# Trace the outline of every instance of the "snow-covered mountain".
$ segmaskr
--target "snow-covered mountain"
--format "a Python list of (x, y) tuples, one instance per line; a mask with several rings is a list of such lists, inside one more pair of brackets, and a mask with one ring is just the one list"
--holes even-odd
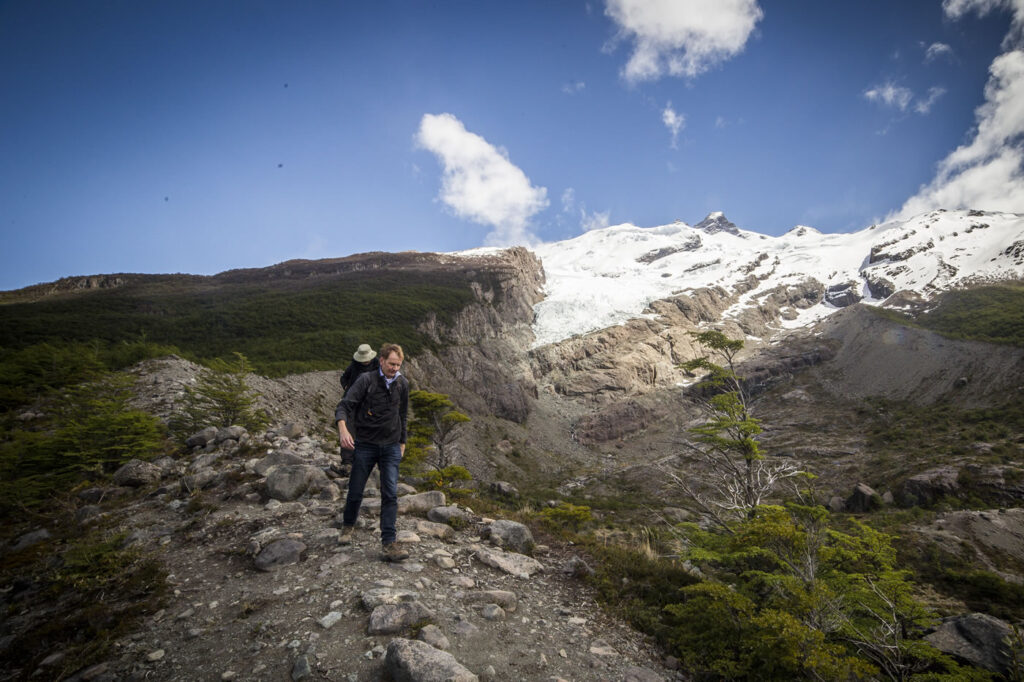
[(742, 292), (725, 318), (757, 305), (773, 292), (800, 284), (823, 290), (821, 296), (785, 311), (777, 326), (781, 329), (807, 325), (857, 301), (880, 305), (896, 291), (912, 291), (924, 298), (965, 283), (1024, 278), (1024, 214), (938, 210), (906, 220), (875, 225), (851, 234), (824, 234), (811, 227), (798, 226), (778, 238), (736, 228), (722, 213), (713, 213), (693, 227), (682, 222), (648, 228), (625, 224), (588, 232), (576, 238), (534, 247), (546, 271), (545, 299), (536, 305), (534, 330), (538, 346), (642, 317), (650, 302), (716, 285), (730, 292)]

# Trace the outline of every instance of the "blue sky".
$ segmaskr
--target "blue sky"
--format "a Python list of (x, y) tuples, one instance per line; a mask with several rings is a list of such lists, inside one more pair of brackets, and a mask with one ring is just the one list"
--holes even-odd
[(109, 0), (0, 0), (0, 290), (76, 275), (119, 272), (216, 272), (301, 258), (337, 257), (370, 250), (450, 251), (484, 245), (562, 240), (607, 224), (659, 225), (678, 219), (693, 224), (719, 209), (742, 228), (775, 235), (803, 223), (827, 232), (851, 232), (883, 219), (942, 207), (1024, 211), (1024, 50), (1024, 0), (863, 0), (859, 2), (704, 0), (313, 2)]

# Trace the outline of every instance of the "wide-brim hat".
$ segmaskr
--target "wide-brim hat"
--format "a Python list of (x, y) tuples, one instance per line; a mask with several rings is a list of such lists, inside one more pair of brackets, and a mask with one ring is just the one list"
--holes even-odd
[(358, 346), (356, 353), (355, 351), (353, 358), (355, 361), (363, 363), (371, 361), (376, 355), (376, 353), (369, 344), (362, 344)]

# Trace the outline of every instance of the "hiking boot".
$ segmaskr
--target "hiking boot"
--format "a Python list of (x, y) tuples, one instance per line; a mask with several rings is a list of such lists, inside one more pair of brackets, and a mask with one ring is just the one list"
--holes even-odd
[(343, 526), (338, 541), (339, 545), (348, 545), (352, 544), (354, 535), (354, 526)]
[(390, 562), (401, 562), (409, 557), (409, 552), (404, 549), (398, 542), (393, 542), (384, 546), (381, 555), (382, 560)]

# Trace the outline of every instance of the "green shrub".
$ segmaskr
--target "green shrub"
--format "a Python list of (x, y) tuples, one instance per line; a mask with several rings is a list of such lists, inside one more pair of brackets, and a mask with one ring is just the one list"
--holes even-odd
[(573, 532), (579, 532), (584, 526), (592, 521), (593, 517), (590, 506), (578, 506), (564, 501), (553, 507), (546, 507), (539, 512), (541, 520), (551, 530), (569, 530)]
[(236, 353), (233, 361), (213, 360), (202, 372), (195, 386), (187, 386), (178, 410), (171, 420), (171, 428), (178, 438), (183, 440), (196, 431), (209, 426), (224, 427), (239, 425), (250, 431), (259, 431), (267, 425), (269, 418), (265, 411), (256, 407), (257, 395), (249, 388), (246, 378), (253, 370), (246, 357), (240, 353)]
[(51, 402), (45, 430), (30, 431), (17, 428), (7, 431), (0, 443), (0, 509), (7, 511), (18, 508), (37, 506), (54, 495), (64, 494), (70, 487), (83, 480), (98, 480), (130, 459), (151, 459), (163, 452), (165, 444), (165, 428), (157, 418), (129, 406), (133, 380), (130, 376), (111, 374), (97, 381), (77, 386)]

